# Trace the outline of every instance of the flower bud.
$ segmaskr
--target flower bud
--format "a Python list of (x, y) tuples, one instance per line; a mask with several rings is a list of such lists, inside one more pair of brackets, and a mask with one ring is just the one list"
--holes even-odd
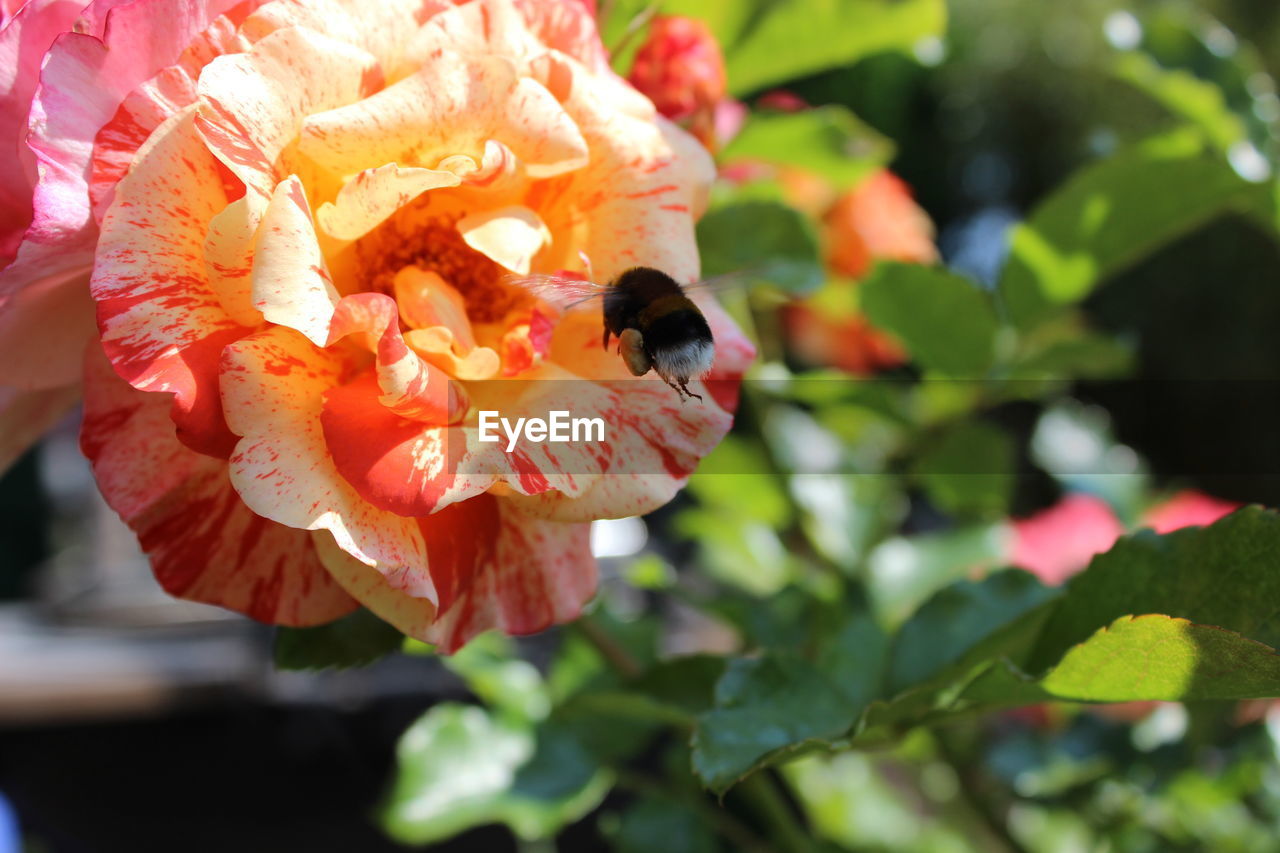
[(726, 70), (720, 48), (707, 25), (696, 19), (677, 16), (659, 16), (652, 21), (648, 39), (639, 49), (628, 79), (640, 91), (651, 99), (659, 112), (675, 121), (690, 121), (695, 126), (712, 123), (716, 105), (725, 98), (727, 90)]

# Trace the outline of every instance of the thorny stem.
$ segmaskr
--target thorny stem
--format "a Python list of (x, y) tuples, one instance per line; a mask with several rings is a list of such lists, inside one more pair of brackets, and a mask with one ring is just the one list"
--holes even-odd
[(761, 770), (748, 777), (739, 786), (738, 791), (756, 808), (763, 823), (767, 826), (770, 839), (777, 849), (789, 853), (807, 853), (814, 845), (809, 832), (798, 822), (792, 809), (783, 797), (771, 773), (766, 770)]

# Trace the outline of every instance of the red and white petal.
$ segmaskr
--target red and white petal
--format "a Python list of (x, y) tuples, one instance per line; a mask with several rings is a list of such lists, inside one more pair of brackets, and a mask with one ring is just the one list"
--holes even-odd
[(75, 404), (80, 398), (80, 385), (71, 385), (58, 388), (24, 391), (12, 388), (0, 388), (0, 474), (2, 474), (50, 428), (60, 420)]
[(165, 119), (195, 102), (197, 98), (197, 81), (202, 68), (216, 56), (248, 50), (250, 44), (238, 33), (238, 27), (248, 13), (265, 0), (244, 0), (209, 22), (208, 27), (194, 36), (171, 65), (166, 65), (130, 92), (95, 137), (89, 181), (89, 190), (94, 217), (99, 223), (114, 196), (114, 187), (126, 173), (138, 148)]
[[(303, 154), (338, 175), (353, 175), (372, 161), (436, 169), (449, 156), (464, 155), (479, 163), (484, 159), (486, 142), (494, 138), (508, 147), (533, 177), (547, 177), (580, 168), (588, 161), (588, 150), (580, 132), (553, 95), (539, 83), (519, 76), (509, 60), (496, 56), (470, 56), (462, 63), (453, 51), (429, 57), (418, 72), (361, 101), (308, 117), (298, 146)], [(445, 14), (426, 24), (430, 27)]]
[(318, 244), (310, 209), (301, 181), (294, 174), (277, 186), (259, 227), (253, 253), (252, 280), (253, 305), (267, 321), (295, 329), (320, 347), (328, 342), (330, 326), (339, 297)]
[(363, 236), (422, 193), (432, 189), (458, 186), (462, 179), (450, 169), (401, 168), (393, 162), (374, 168), (365, 169), (343, 185), (334, 201), (322, 204), (317, 212), (317, 222), (326, 233), (339, 240), (354, 240)]
[(273, 326), (229, 346), (222, 360), (222, 396), (229, 426), (242, 437), (230, 459), (231, 481), (247, 505), (257, 513), (292, 528), (330, 531), (340, 548), (366, 565), (371, 566), (416, 597), (434, 599), (433, 585), (425, 570), (426, 555), (420, 532), (413, 522), (368, 504), (338, 473), (319, 421), (325, 394), (338, 384), (348, 366), (341, 352), (316, 348), (295, 330)]
[(382, 73), (375, 57), (357, 47), (310, 30), (293, 28), (274, 31), (257, 42), (249, 53), (221, 56), (209, 63), (200, 75), (197, 125), (210, 150), (250, 189), (267, 200), (279, 182), (302, 166), (283, 155), (296, 138), (306, 116), (364, 99), (382, 85)]
[(268, 203), (257, 195), (245, 195), (230, 203), (209, 221), (204, 246), (205, 263), (210, 288), (230, 318), (241, 325), (255, 326), (263, 321), (262, 313), (253, 303), (253, 250), (258, 226)]
[(406, 43), (425, 21), (440, 10), (452, 7), (452, 3), (441, 0), (340, 0), (288, 0), (268, 3), (248, 18), (242, 29), (250, 39), (257, 41), (276, 31), (292, 27), (304, 28), (353, 45), (377, 58), (382, 68), (392, 68), (399, 62)]
[(431, 424), (456, 423), (467, 411), (466, 393), (446, 373), (423, 359), (408, 347), (399, 329), (398, 307), (393, 299), (381, 293), (361, 293), (343, 298), (338, 304), (334, 314), (328, 341), (330, 345), (350, 335), (365, 334), (375, 343), (377, 381), (382, 393), (380, 403), (398, 416)]
[(419, 521), (427, 546), (434, 578), (440, 594), (440, 615), (424, 638), (437, 644), (443, 653), (453, 653), (475, 635), (494, 627), (513, 635), (533, 634), (555, 624), (575, 619), (596, 591), (596, 566), (589, 547), (589, 525), (548, 522), (528, 517), (507, 500), (486, 494), (455, 505)]
[(352, 596), (373, 613), (408, 636), (421, 639), (426, 637), (429, 626), (434, 622), (437, 612), (434, 596), (417, 595), (394, 584), (404, 575), (386, 574), (367, 565), (340, 548), (329, 530), (312, 531), (314, 545), (331, 576)]
[(431, 426), (399, 416), (380, 402), (381, 391), (372, 373), (326, 393), (321, 418), (325, 442), (336, 469), (368, 504), (405, 517), (426, 515), (442, 507), (483, 493), (496, 479), (492, 471), (497, 459), (484, 466), (471, 455), (466, 432), (458, 427)]
[(160, 584), (174, 596), (226, 607), (267, 623), (302, 626), (326, 623), (353, 610), (357, 603), (335, 582), (321, 564), (306, 532), (286, 527), (255, 514), (239, 499), (229, 479), (227, 463), (192, 451), (177, 440), (169, 417), (167, 395), (136, 391), (116, 377), (100, 354), (92, 353), (86, 366), (85, 411), (81, 442), (105, 498), (137, 534)]
[(708, 153), (694, 138), (664, 119), (640, 119), (612, 106), (609, 85), (571, 63), (561, 62), (564, 72), (573, 76), (564, 105), (582, 132), (591, 150), (591, 164), (566, 179), (566, 184), (540, 213), (564, 251), (562, 257), (542, 259), (552, 267), (576, 268), (576, 249), (586, 253), (599, 280), (608, 280), (630, 267), (641, 265), (659, 268), (681, 282), (691, 282), (699, 276), (699, 259), (692, 225), (704, 206), (715, 168)]
[(174, 393), (172, 414), (182, 440), (195, 450), (225, 457), (235, 442), (228, 431), (219, 405), (216, 368), (222, 347), (247, 331), (228, 316), (207, 281), (203, 252), (204, 232), (212, 216), (228, 203), (215, 161), (194, 130), (194, 106), (166, 121), (140, 151), (134, 167), (117, 188), (117, 198), (103, 222), (91, 290), (98, 307), (98, 320), (104, 348), (117, 373), (139, 389)]

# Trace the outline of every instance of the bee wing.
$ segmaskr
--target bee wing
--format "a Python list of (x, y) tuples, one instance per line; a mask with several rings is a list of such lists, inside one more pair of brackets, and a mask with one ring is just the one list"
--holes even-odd
[(524, 289), (565, 312), (603, 296), (608, 286), (566, 275), (548, 274), (531, 274), (522, 276), (514, 275), (507, 276), (503, 279), (505, 283)]
[(721, 274), (700, 280), (690, 284), (682, 285), (682, 289), (688, 292), (692, 292), (716, 294), (731, 290), (746, 288), (752, 281), (755, 270), (749, 269), (743, 269)]

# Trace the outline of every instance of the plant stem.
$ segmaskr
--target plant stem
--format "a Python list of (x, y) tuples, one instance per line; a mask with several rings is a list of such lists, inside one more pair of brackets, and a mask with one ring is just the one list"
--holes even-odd
[(574, 623), (583, 636), (595, 647), (610, 665), (625, 679), (636, 678), (643, 670), (641, 664), (611, 635), (588, 614), (582, 616)]
[(798, 821), (791, 807), (786, 801), (769, 771), (763, 769), (746, 778), (738, 787), (739, 793), (755, 807), (760, 818), (767, 828), (770, 839), (774, 846), (787, 853), (803, 853), (812, 849), (814, 845), (810, 834)]
[(1013, 836), (999, 807), (989, 795), (977, 771), (970, 762), (964, 761), (943, 733), (935, 729), (933, 733), (938, 755), (956, 773), (960, 795), (973, 813), (981, 822), (984, 828), (993, 836), (1011, 853), (1027, 853), (1027, 849)]

